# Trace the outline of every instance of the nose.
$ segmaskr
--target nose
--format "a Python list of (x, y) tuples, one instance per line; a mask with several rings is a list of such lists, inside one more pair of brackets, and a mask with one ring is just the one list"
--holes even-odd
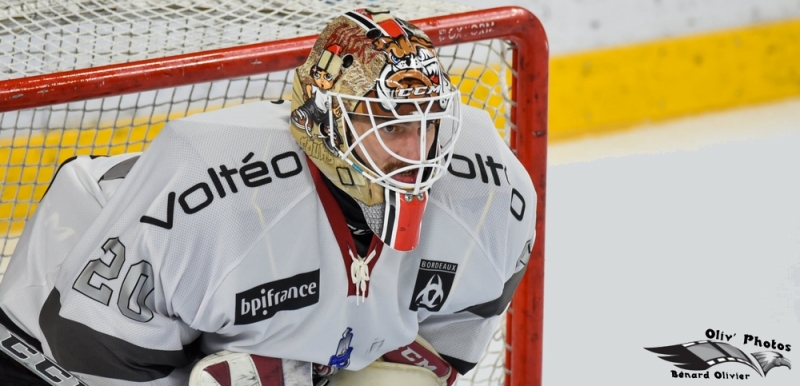
[[(423, 149), (421, 149), (422, 143), (422, 132), (420, 129), (421, 126), (419, 122), (404, 123), (402, 127), (402, 132), (392, 149), (392, 150), (400, 156), (413, 160), (420, 160)], [(428, 142), (430, 139), (426, 137), (425, 141)]]

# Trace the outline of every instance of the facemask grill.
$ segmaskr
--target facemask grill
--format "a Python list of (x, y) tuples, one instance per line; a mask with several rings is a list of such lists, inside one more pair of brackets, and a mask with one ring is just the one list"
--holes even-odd
[(330, 132), (322, 134), (328, 146), (357, 171), (372, 182), (398, 193), (417, 195), (428, 190), (433, 183), (444, 175), (451, 158), (461, 125), (460, 91), (450, 88), (449, 92), (436, 96), (418, 96), (423, 92), (412, 89), (405, 91), (412, 98), (396, 99), (381, 97), (358, 97), (329, 92), (329, 105), (348, 106), (361, 106), (358, 110), (365, 113), (349, 112), (347, 108), (342, 108), (341, 122), (337, 123), (333, 113), (328, 113), (328, 127), (341, 126), (341, 133)]

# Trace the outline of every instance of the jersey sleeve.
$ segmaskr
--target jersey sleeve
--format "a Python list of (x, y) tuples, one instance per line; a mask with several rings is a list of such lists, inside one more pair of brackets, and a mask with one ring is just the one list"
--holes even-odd
[(478, 257), (461, 258), (459, 270), (463, 264), (465, 270), (458, 285), (460, 304), (468, 304), (449, 314), (432, 314), (420, 323), (419, 333), (447, 360), (463, 375), (476, 365), (503, 319), (503, 315), (525, 273), (535, 236), (537, 196), (530, 176), (514, 154), (496, 133), (487, 113), (467, 107), (464, 112), (465, 136), (460, 138), (449, 171), (448, 200), (444, 203), (465, 228), (470, 230), (470, 239), (462, 242), (474, 244), (480, 250), (481, 262), (474, 261)]
[(51, 288), (43, 283), (48, 283), (48, 276), (54, 273), (106, 204), (139, 156), (138, 152), (110, 157), (95, 157), (83, 156), (69, 158), (60, 165), (33, 216), (28, 220), (0, 285), (0, 305), (23, 331), (39, 340), (43, 339), (38, 326), (39, 311)]

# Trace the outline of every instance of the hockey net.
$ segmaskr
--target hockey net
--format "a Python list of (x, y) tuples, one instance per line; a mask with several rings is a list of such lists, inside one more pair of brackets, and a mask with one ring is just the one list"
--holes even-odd
[(302, 63), (317, 34), (333, 16), (360, 7), (383, 7), (423, 28), (438, 48), (440, 58), (464, 96), (462, 102), (485, 109), (493, 118), (499, 134), (505, 138), (531, 174), (538, 192), (537, 236), (527, 273), (506, 316), (506, 328), (498, 329), (483, 359), (473, 371), (459, 380), (459, 385), (539, 385), (541, 377), (541, 349), (547, 89), (547, 41), (539, 21), (525, 9), (509, 7), (474, 12), (462, 5), (418, 0), (328, 0), (111, 0), (102, 2), (91, 0), (8, 0), (0, 6), (0, 180), (0, 280), (25, 225), (61, 163), (74, 155), (110, 155), (144, 150), (167, 121), (202, 112), (262, 99), (288, 99), (291, 92), (291, 69)]

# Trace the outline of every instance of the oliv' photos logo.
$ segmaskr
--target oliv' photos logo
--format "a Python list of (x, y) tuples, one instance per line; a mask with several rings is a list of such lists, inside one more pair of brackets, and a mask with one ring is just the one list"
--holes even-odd
[[(738, 363), (749, 367), (762, 377), (766, 376), (769, 371), (777, 367), (786, 367), (791, 370), (791, 362), (784, 354), (791, 352), (791, 344), (786, 344), (772, 339), (768, 340), (755, 335), (745, 334), (740, 339), (736, 339), (737, 333), (727, 334), (722, 330), (707, 329), (704, 336), (709, 339), (658, 347), (644, 347), (649, 351), (658, 354), (661, 359), (673, 363), (676, 368), (690, 371), (681, 371), (671, 370), (671, 377), (676, 378), (725, 379), (736, 379), (743, 380), (750, 379), (751, 374), (747, 372), (743, 373), (723, 371), (715, 371), (711, 374), (711, 367), (724, 363)], [(738, 342), (749, 351), (757, 349), (748, 356), (745, 352), (733, 345), (731, 341)], [(768, 349), (763, 352), (759, 349)]]

